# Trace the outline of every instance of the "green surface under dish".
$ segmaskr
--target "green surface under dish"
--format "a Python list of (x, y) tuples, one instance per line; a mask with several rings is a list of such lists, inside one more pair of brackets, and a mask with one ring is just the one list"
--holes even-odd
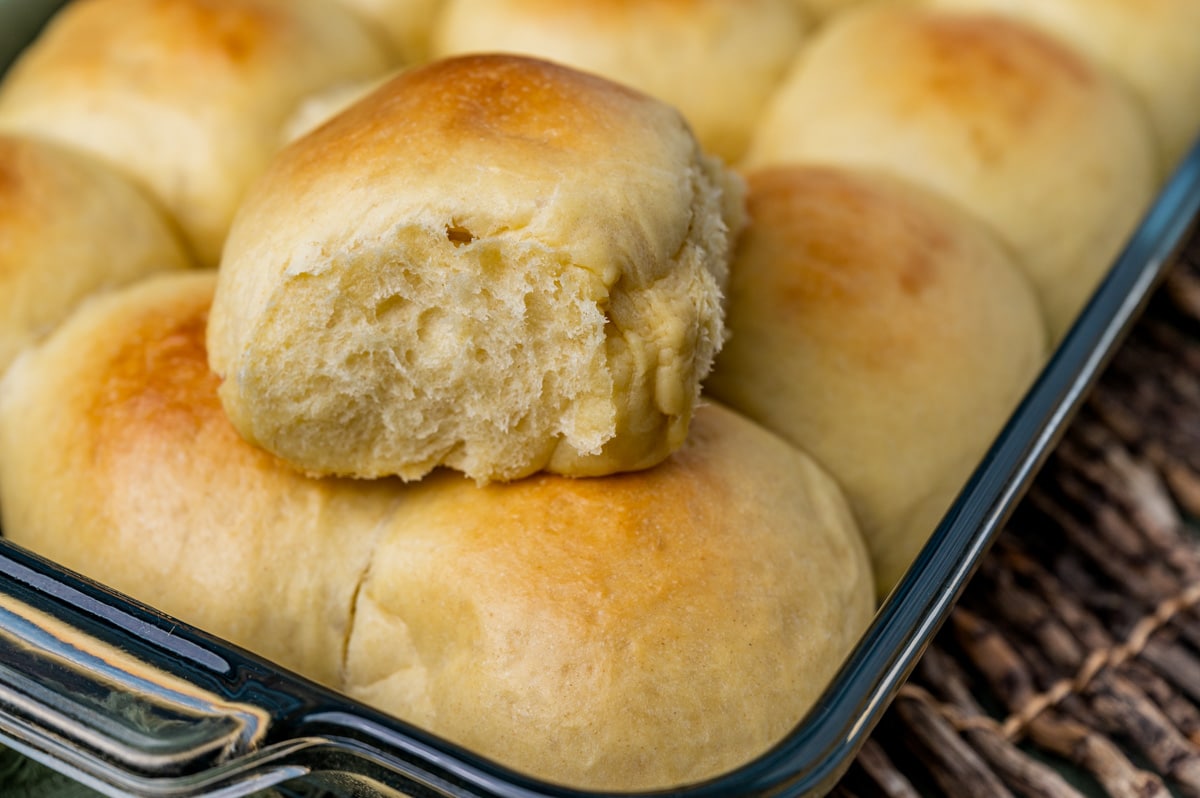
[(0, 27), (0, 73), (9, 66), (9, 54), (16, 52), (31, 39), (33, 34), (45, 21), (52, 12), (64, 4), (65, 0), (56, 0), (52, 2), (29, 2), (29, 0), (0, 0), (0, 19), (4, 23)]

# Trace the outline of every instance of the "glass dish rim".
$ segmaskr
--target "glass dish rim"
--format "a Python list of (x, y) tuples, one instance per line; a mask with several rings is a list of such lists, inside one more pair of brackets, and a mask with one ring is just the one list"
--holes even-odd
[[(80, 745), (82, 729), (73, 697), (63, 693), (31, 698), (20, 674), (0, 666), (0, 741), (104, 793), (154, 796), (241, 795), (318, 773), (347, 773), (383, 787), (424, 795), (581, 798), (605, 793), (567, 789), (520, 775), (310, 682), (0, 539), (0, 638), (85, 673), (89, 666), (63, 636), (49, 633), (39, 618), (48, 617), (87, 638), (112, 645), (165, 676), (192, 685), (227, 705), (263, 710), (263, 728), (241, 748), (214, 755), (209, 749), (190, 751), (165, 774), (146, 770), (144, 743), (118, 737), (98, 746)], [(1196, 223), (1200, 208), (1200, 140), (1169, 178), (1130, 240), (906, 574), (878, 609), (872, 622), (822, 696), (791, 733), (769, 751), (730, 772), (699, 783), (635, 794), (704, 798), (712, 796), (798, 796), (823, 794), (834, 786), (949, 613), (982, 558), (1097, 377), (1134, 322)], [(64, 2), (47, 0), (39, 5), (45, 16)], [(0, 18), (14, 7), (0, 0)], [(8, 62), (0, 51), (0, 74)]]

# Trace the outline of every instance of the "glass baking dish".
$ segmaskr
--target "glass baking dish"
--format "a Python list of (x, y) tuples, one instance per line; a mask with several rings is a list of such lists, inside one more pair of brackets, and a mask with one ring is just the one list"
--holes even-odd
[[(503, 796), (507, 798), (590, 795), (528, 779), (315, 684), (0, 540), (0, 741), (105, 794), (157, 796), (243, 796), (269, 788), (295, 795)], [(834, 785), (949, 612), (983, 554), (1195, 224), (1200, 208), (1200, 144), (1196, 145), (1166, 185), (1120, 257), (910, 569), (878, 611), (867, 631), (816, 705), (786, 739), (758, 759), (718, 778), (661, 793), (680, 797), (821, 795)], [(63, 0), (0, 0), (0, 72), (4, 68)]]

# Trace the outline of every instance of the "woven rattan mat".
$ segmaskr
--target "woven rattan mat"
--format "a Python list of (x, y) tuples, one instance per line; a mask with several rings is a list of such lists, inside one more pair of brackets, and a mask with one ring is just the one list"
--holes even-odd
[(1104, 796), (1200, 796), (1200, 537), (1196, 533), (1200, 510), (1200, 232), (1193, 237), (994, 546), (947, 623), (833, 795), (843, 796)]

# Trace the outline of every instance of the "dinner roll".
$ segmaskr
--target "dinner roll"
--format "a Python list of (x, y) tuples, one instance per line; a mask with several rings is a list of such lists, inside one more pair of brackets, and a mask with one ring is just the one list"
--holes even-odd
[(448, 0), (434, 32), (433, 53), (438, 56), (487, 51), (516, 52), (549, 59), (604, 76), (646, 92), (682, 110), (704, 148), (730, 162), (740, 159), (766, 100), (778, 84), (804, 38), (805, 22), (793, 0), (565, 0)]
[(982, 224), (931, 192), (881, 173), (822, 167), (787, 166), (758, 170), (748, 175), (750, 226), (743, 235), (731, 272), (728, 317), (730, 338), (706, 387), (712, 394), (811, 453), (844, 487), (870, 550), (880, 596), (890, 590), (923, 545), (1040, 368), (1045, 352), (1045, 335), (1035, 296), (1024, 275)]
[(757, 133), (749, 163), (812, 162), (886, 169), (938, 190), (991, 224), (1031, 277), (1049, 322), (1052, 341), (1063, 335), (1139, 221), (1154, 191), (1156, 170), (1152, 141), (1143, 114), (1118, 84), (1069, 48), (1028, 26), (997, 16), (926, 10), (905, 5), (880, 4), (847, 12), (815, 37), (774, 99)]
[(156, 271), (184, 268), (190, 264), (178, 239), (159, 209), (128, 181), (99, 162), (47, 142), (0, 133), (0, 374), (5, 370), (18, 351), (53, 328), (83, 298), (93, 292), (122, 285)]
[(1200, 3), (1195, 0), (932, 0), (933, 5), (955, 9), (1004, 13), (1048, 31), (1112, 71), (1132, 89), (1147, 110), (1157, 141), (1163, 171), (1173, 168), (1200, 135)]
[(542, 61), (498, 55), (448, 59), (405, 72), (281, 153), (238, 211), (223, 260), (208, 341), (225, 408), (242, 435), (310, 473), (415, 479), (444, 463), (481, 481), (517, 478), (541, 469), (572, 475), (594, 475), (649, 467), (682, 444), (704, 374), (724, 337), (721, 299), (732, 232), (742, 224), (740, 183), (700, 149), (680, 115), (669, 106), (606, 80)]
[(215, 276), (208, 271), (153, 277), (86, 303), (41, 346), (15, 362), (0, 389), (0, 512), (5, 538), (333, 687), (342, 668), (340, 645), (349, 632), (355, 586), (366, 566), (380, 527), (398, 498), (393, 485), (360, 481), (326, 482), (304, 480), (285, 464), (241, 441), (225, 419), (216, 395), (217, 381), (207, 367), (203, 336)]
[[(514, 483), (483, 486), (450, 476), (432, 477), (403, 508), (404, 524), (379, 544), (360, 591), (346, 665), (346, 689), (352, 694), (517, 768), (567, 785), (607, 790), (647, 789), (698, 781), (740, 765), (784, 737), (816, 699), (870, 620), (874, 603), (869, 565), (851, 517), (834, 483), (803, 454), (733, 412), (709, 404), (698, 410), (688, 442), (666, 462), (645, 472), (576, 480), (543, 473)], [(378, 654), (393, 651), (391, 667)]]
[(207, 370), (203, 332), (213, 276), (196, 273), (152, 279), (87, 304), (40, 347), (20, 358), (0, 385), (0, 506), (8, 539), (484, 755), (535, 776), (597, 790), (653, 788), (706, 778), (760, 754), (798, 723), (862, 632), (874, 607), (867, 556), (839, 489), (807, 456), (734, 412), (712, 404), (699, 408), (687, 442), (658, 468), (590, 480), (543, 475), (484, 487), (445, 469), (417, 483), (308, 478), (239, 438), (220, 409), (216, 378)]
[(278, 146), (279, 128), (300, 99), (321, 87), (369, 77), (388, 68), (380, 47), (349, 11), (322, 0), (93, 0), (68, 4), (18, 60), (0, 86), (0, 128), (44, 135), (106, 159), (140, 181), (174, 215), (201, 264), (215, 267), (234, 209), (249, 181), (261, 171)]
[(340, 0), (341, 4), (357, 13), (381, 34), (392, 49), (394, 58), (398, 63), (409, 65), (425, 62), (429, 57), (431, 32), (446, 0)]

